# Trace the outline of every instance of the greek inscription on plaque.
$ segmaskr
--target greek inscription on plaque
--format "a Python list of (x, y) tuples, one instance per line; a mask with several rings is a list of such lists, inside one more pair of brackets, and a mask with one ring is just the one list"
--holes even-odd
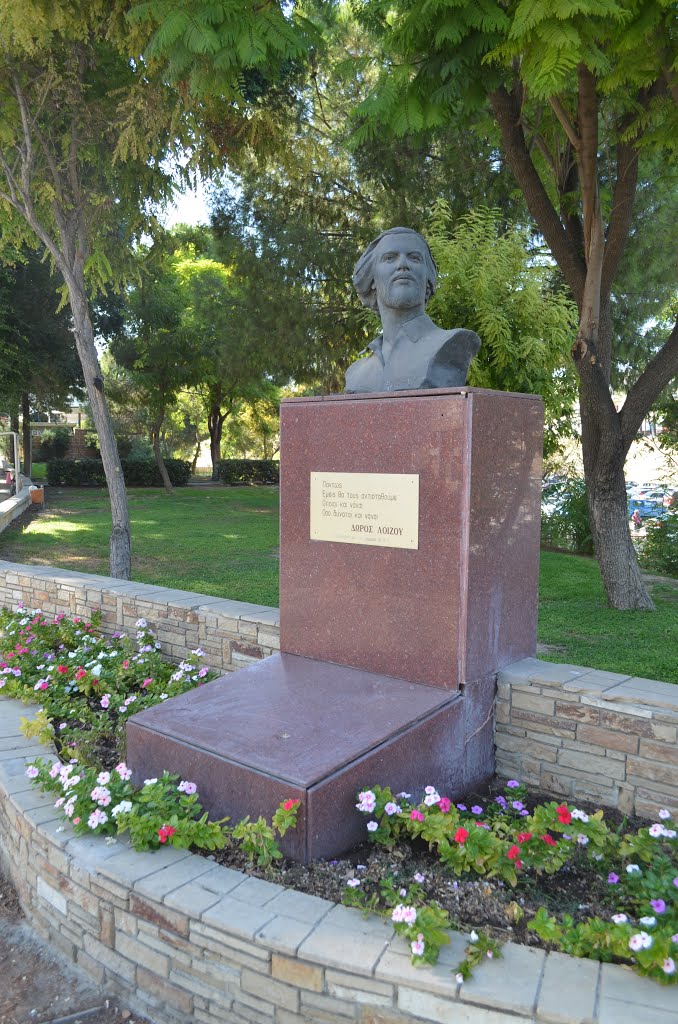
[(418, 549), (419, 491), (419, 476), (407, 474), (357, 473), (338, 473), (330, 471), (310, 473), (310, 540), (413, 549)]

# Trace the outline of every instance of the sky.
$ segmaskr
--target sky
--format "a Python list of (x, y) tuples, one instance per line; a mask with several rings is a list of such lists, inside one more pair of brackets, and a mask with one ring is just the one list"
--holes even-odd
[(177, 195), (173, 204), (168, 207), (162, 220), (166, 228), (172, 228), (180, 223), (191, 225), (209, 224), (209, 214), (206, 203), (206, 193), (205, 184), (199, 179), (195, 190), (188, 190), (181, 195)]

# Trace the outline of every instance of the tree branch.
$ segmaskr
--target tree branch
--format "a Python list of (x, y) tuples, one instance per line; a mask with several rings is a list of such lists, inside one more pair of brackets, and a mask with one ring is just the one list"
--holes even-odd
[(564, 130), (570, 143), (575, 150), (579, 150), (581, 144), (581, 140), (574, 127), (571, 121), (568, 113), (557, 96), (553, 96), (549, 98), (549, 103), (557, 118)]
[(601, 287), (601, 301), (605, 302), (609, 297), (618, 268), (628, 240), (633, 214), (638, 173), (638, 151), (633, 143), (619, 142), (617, 146), (617, 167), (612, 209), (609, 217)]
[(585, 267), (578, 252), (572, 244), (531, 159), (526, 144), (520, 117), (520, 109), (514, 96), (502, 86), (488, 95), (501, 132), (507, 161), (525, 197), (529, 211), (537, 223), (577, 302), (581, 303), (585, 279)]
[(628, 392), (626, 400), (619, 414), (623, 438), (627, 451), (643, 421), (653, 404), (664, 389), (678, 373), (678, 320), (677, 320), (666, 342), (649, 363), (643, 372)]

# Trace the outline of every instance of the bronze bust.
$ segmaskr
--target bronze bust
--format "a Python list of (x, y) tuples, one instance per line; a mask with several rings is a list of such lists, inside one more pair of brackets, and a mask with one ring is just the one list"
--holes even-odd
[(480, 346), (480, 340), (474, 332), (464, 329), (442, 330), (425, 313), (426, 302), (435, 291), (437, 268), (427, 242), (418, 232), (402, 227), (396, 227), (384, 232), (371, 242), (356, 264), (352, 281), (362, 303), (380, 314), (383, 332), (367, 346), (365, 357), (354, 362), (347, 368), (345, 392), (350, 393), (381, 392), (464, 386), (469, 365)]

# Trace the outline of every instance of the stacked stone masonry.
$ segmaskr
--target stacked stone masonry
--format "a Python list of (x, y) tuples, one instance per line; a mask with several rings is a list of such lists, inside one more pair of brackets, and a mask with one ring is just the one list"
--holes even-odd
[(468, 939), (454, 932), (436, 967), (413, 968), (406, 943), (395, 936), (389, 922), (231, 870), (185, 851), (164, 848), (156, 853), (136, 853), (121, 841), (107, 841), (103, 836), (75, 837), (53, 805), (53, 798), (34, 790), (25, 775), (26, 764), (43, 750), (19, 735), (20, 718), (28, 712), (23, 704), (0, 697), (0, 859), (3, 871), (14, 881), (31, 925), (59, 951), (101, 985), (156, 1022), (208, 1024), (404, 1024), (420, 1022), (467, 1024), (631, 1024), (675, 1024), (676, 991), (635, 976), (628, 968), (591, 962), (508, 943), (501, 959), (481, 964), (470, 981), (459, 986), (454, 977)]
[[(678, 814), (678, 685), (527, 658), (499, 672), (495, 743), (498, 775), (518, 778), (547, 792), (652, 817), (662, 805)], [(202, 647), (212, 668), (230, 672), (279, 650), (279, 611), (273, 608), (49, 567), (23, 565), (0, 560), (0, 606), (14, 607), (21, 600), (27, 607), (86, 616), (99, 609), (104, 631), (131, 631), (142, 616), (157, 634), (165, 655), (178, 661), (191, 650)]]
[(661, 806), (678, 815), (678, 685), (562, 664), (551, 664), (529, 658), (508, 667), (499, 674), (496, 714), (496, 765), (499, 776), (517, 778), (546, 792), (653, 818)]

